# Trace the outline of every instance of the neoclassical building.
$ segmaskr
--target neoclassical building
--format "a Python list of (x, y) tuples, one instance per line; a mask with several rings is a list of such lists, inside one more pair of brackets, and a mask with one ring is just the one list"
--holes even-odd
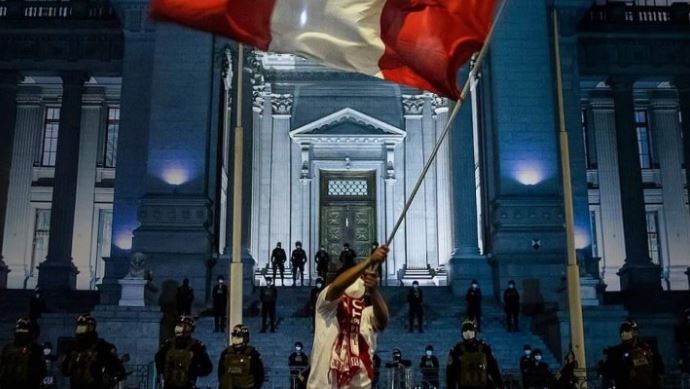
[[(226, 273), (230, 253), (233, 131), (236, 116), (237, 52), (232, 41), (148, 20), (144, 0), (38, 2), (0, 1), (0, 249), (8, 288), (100, 288), (103, 302), (115, 302), (132, 252), (144, 252), (156, 280), (170, 284), (189, 276), (202, 304), (216, 275)], [(566, 116), (572, 161), (577, 244), (585, 286), (611, 291), (687, 290), (690, 243), (686, 161), (690, 160), (690, 48), (687, 2), (658, 5), (555, 0), (560, 20)], [(558, 302), (565, 255), (550, 10), (542, 0), (511, 1), (472, 92), (396, 239), (384, 272), (389, 283), (415, 279), (460, 290), (476, 277), (490, 295), (514, 278), (525, 290), (526, 303)], [(329, 70), (294, 56), (247, 51), (242, 115), (245, 137), (243, 244), (247, 283), (259, 283), (277, 241), (288, 247), (301, 240), (311, 259), (322, 244), (335, 256), (346, 241), (364, 256), (374, 241), (385, 241), (454, 103), (434, 95), (358, 75)]]

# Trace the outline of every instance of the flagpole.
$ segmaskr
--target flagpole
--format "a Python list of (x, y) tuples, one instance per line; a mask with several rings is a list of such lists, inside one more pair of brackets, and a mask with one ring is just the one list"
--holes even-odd
[(236, 122), (234, 142), (233, 197), (232, 252), (229, 267), (229, 279), (230, 295), (228, 301), (229, 318), (228, 323), (228, 345), (232, 344), (231, 339), (232, 328), (243, 321), (242, 313), (243, 309), (243, 274), (242, 251), (242, 207), (243, 173), (243, 144), (244, 132), (242, 120), (243, 78), (244, 57), (242, 44), (238, 44), (238, 57), (236, 105)]
[(474, 66), (471, 70), (468, 78), (465, 83), (458, 100), (450, 114), (446, 123), (412, 191), (408, 198), (402, 211), (394, 226), (386, 240), (386, 245), (390, 245), (406, 216), (428, 172), (433, 164), (442, 145), (450, 130), (452, 125), (464, 102), (474, 80), (488, 51), (488, 48), (493, 37), (495, 29), (508, 1), (509, 0), (503, 0), (500, 5), (497, 11), (484, 44), (477, 57)]
[(575, 372), (580, 388), (587, 388), (586, 373), (586, 359), (584, 338), (583, 317), (580, 292), (580, 275), (576, 255), (575, 243), (573, 198), (568, 136), (565, 120), (563, 86), (560, 52), (560, 40), (557, 11), (554, 7), (552, 11), (554, 48), (559, 116), (559, 140), (561, 160), (563, 193), (565, 214), (565, 223), (567, 247), (567, 285), (571, 339), (572, 348), (577, 364)]

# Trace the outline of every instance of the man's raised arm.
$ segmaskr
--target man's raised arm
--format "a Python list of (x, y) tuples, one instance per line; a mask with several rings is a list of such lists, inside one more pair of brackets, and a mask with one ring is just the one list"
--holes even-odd
[(369, 267), (378, 266), (384, 261), (389, 251), (388, 246), (383, 245), (376, 249), (369, 258), (350, 268), (341, 273), (329, 286), (325, 298), (328, 301), (333, 301), (341, 297), (347, 288), (359, 278)]

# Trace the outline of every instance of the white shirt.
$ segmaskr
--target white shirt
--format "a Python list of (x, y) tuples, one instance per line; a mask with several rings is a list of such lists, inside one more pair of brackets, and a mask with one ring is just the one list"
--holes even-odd
[[(339, 299), (330, 302), (325, 299), (329, 287), (325, 287), (320, 293), (315, 306), (315, 332), (311, 358), (311, 369), (306, 389), (338, 389), (335, 379), (329, 379), (331, 352), (339, 331), (339, 326), (337, 318), (337, 311)], [(360, 327), (360, 333), (368, 345), (370, 357), (372, 361), (376, 346), (377, 335), (374, 323), (373, 307), (369, 306), (362, 311), (362, 319)], [(363, 365), (361, 370), (353, 378), (349, 385), (339, 389), (362, 389), (370, 388), (372, 383), (367, 374), (366, 370)]]

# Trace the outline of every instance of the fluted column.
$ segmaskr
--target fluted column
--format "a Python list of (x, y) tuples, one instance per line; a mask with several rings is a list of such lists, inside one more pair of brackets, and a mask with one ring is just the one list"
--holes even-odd
[[(437, 171), (437, 197), (436, 201), (438, 212), (438, 257), (430, 260), (434, 261), (433, 265), (446, 264), (450, 258), (452, 247), (452, 240), (450, 194), (450, 178), (451, 171), (450, 166), (449, 143), (446, 138), (439, 150), (436, 163)], [(435, 116), (436, 134), (437, 139), (448, 121), (448, 100), (444, 98), (435, 97), (433, 104)]]
[(615, 109), (616, 131), (616, 144), (618, 148), (618, 169), (620, 182), (622, 211), (626, 254), (626, 262), (619, 272), (621, 279), (621, 287), (623, 291), (636, 294), (645, 293), (650, 293), (661, 290), (659, 267), (652, 264), (649, 254), (646, 225), (645, 206), (636, 130), (634, 118), (635, 111), (633, 93), (634, 80), (630, 78), (613, 78), (609, 81), (612, 88)]
[(663, 256), (663, 262), (664, 272), (669, 274), (672, 289), (683, 289), (678, 287), (679, 282), (685, 285), (684, 274), (685, 268), (676, 265), (679, 260), (686, 263), (690, 249), (690, 240), (689, 215), (685, 207), (681, 149), (677, 146), (681, 140), (678, 116), (678, 102), (674, 95), (661, 95), (652, 95), (651, 104), (652, 111), (651, 120), (651, 127), (657, 150), (664, 150), (658, 155), (661, 175), (664, 224), (668, 245)]
[(63, 74), (63, 89), (57, 149), (57, 156), (54, 180), (51, 215), (49, 243), (47, 260), (39, 266), (39, 285), (44, 288), (74, 289), (76, 285), (76, 277), (78, 271), (72, 262), (72, 246), (75, 212), (81, 127), (82, 99), (84, 88), (84, 83), (88, 78), (82, 71)]
[(600, 254), (604, 260), (603, 267), (603, 277), (610, 290), (620, 291), (620, 282), (616, 272), (624, 265), (625, 253), (624, 233), (621, 203), (621, 187), (619, 182), (614, 109), (611, 96), (590, 96), (593, 130), (595, 134), (600, 201), (601, 231), (602, 240), (599, 244)]
[[(685, 162), (685, 177), (686, 187), (690, 181), (690, 77), (685, 77), (675, 79), (675, 84), (678, 90), (679, 106), (683, 119), (681, 131), (682, 131), (683, 145), (683, 159)], [(688, 281), (690, 286), (690, 265), (685, 273), (688, 275)]]
[(17, 106), (16, 102), (17, 92), (17, 84), (20, 76), (14, 72), (0, 72), (0, 116), (3, 120), (0, 120), (0, 289), (7, 288), (7, 275), (10, 270), (2, 259), (5, 224), (9, 185), (10, 170), (13, 151)]
[[(423, 147), (422, 126), (422, 120), (426, 97), (422, 95), (403, 95), (403, 103), (406, 135), (405, 148), (405, 173), (406, 177), (405, 192), (406, 199), (410, 196), (416, 179), (421, 173), (424, 162), (424, 153), (420, 152), (420, 148)], [(406, 264), (408, 268), (417, 269), (426, 268), (427, 239), (425, 225), (425, 187), (421, 186), (416, 200), (412, 203), (405, 220), (406, 230), (407, 259)]]

